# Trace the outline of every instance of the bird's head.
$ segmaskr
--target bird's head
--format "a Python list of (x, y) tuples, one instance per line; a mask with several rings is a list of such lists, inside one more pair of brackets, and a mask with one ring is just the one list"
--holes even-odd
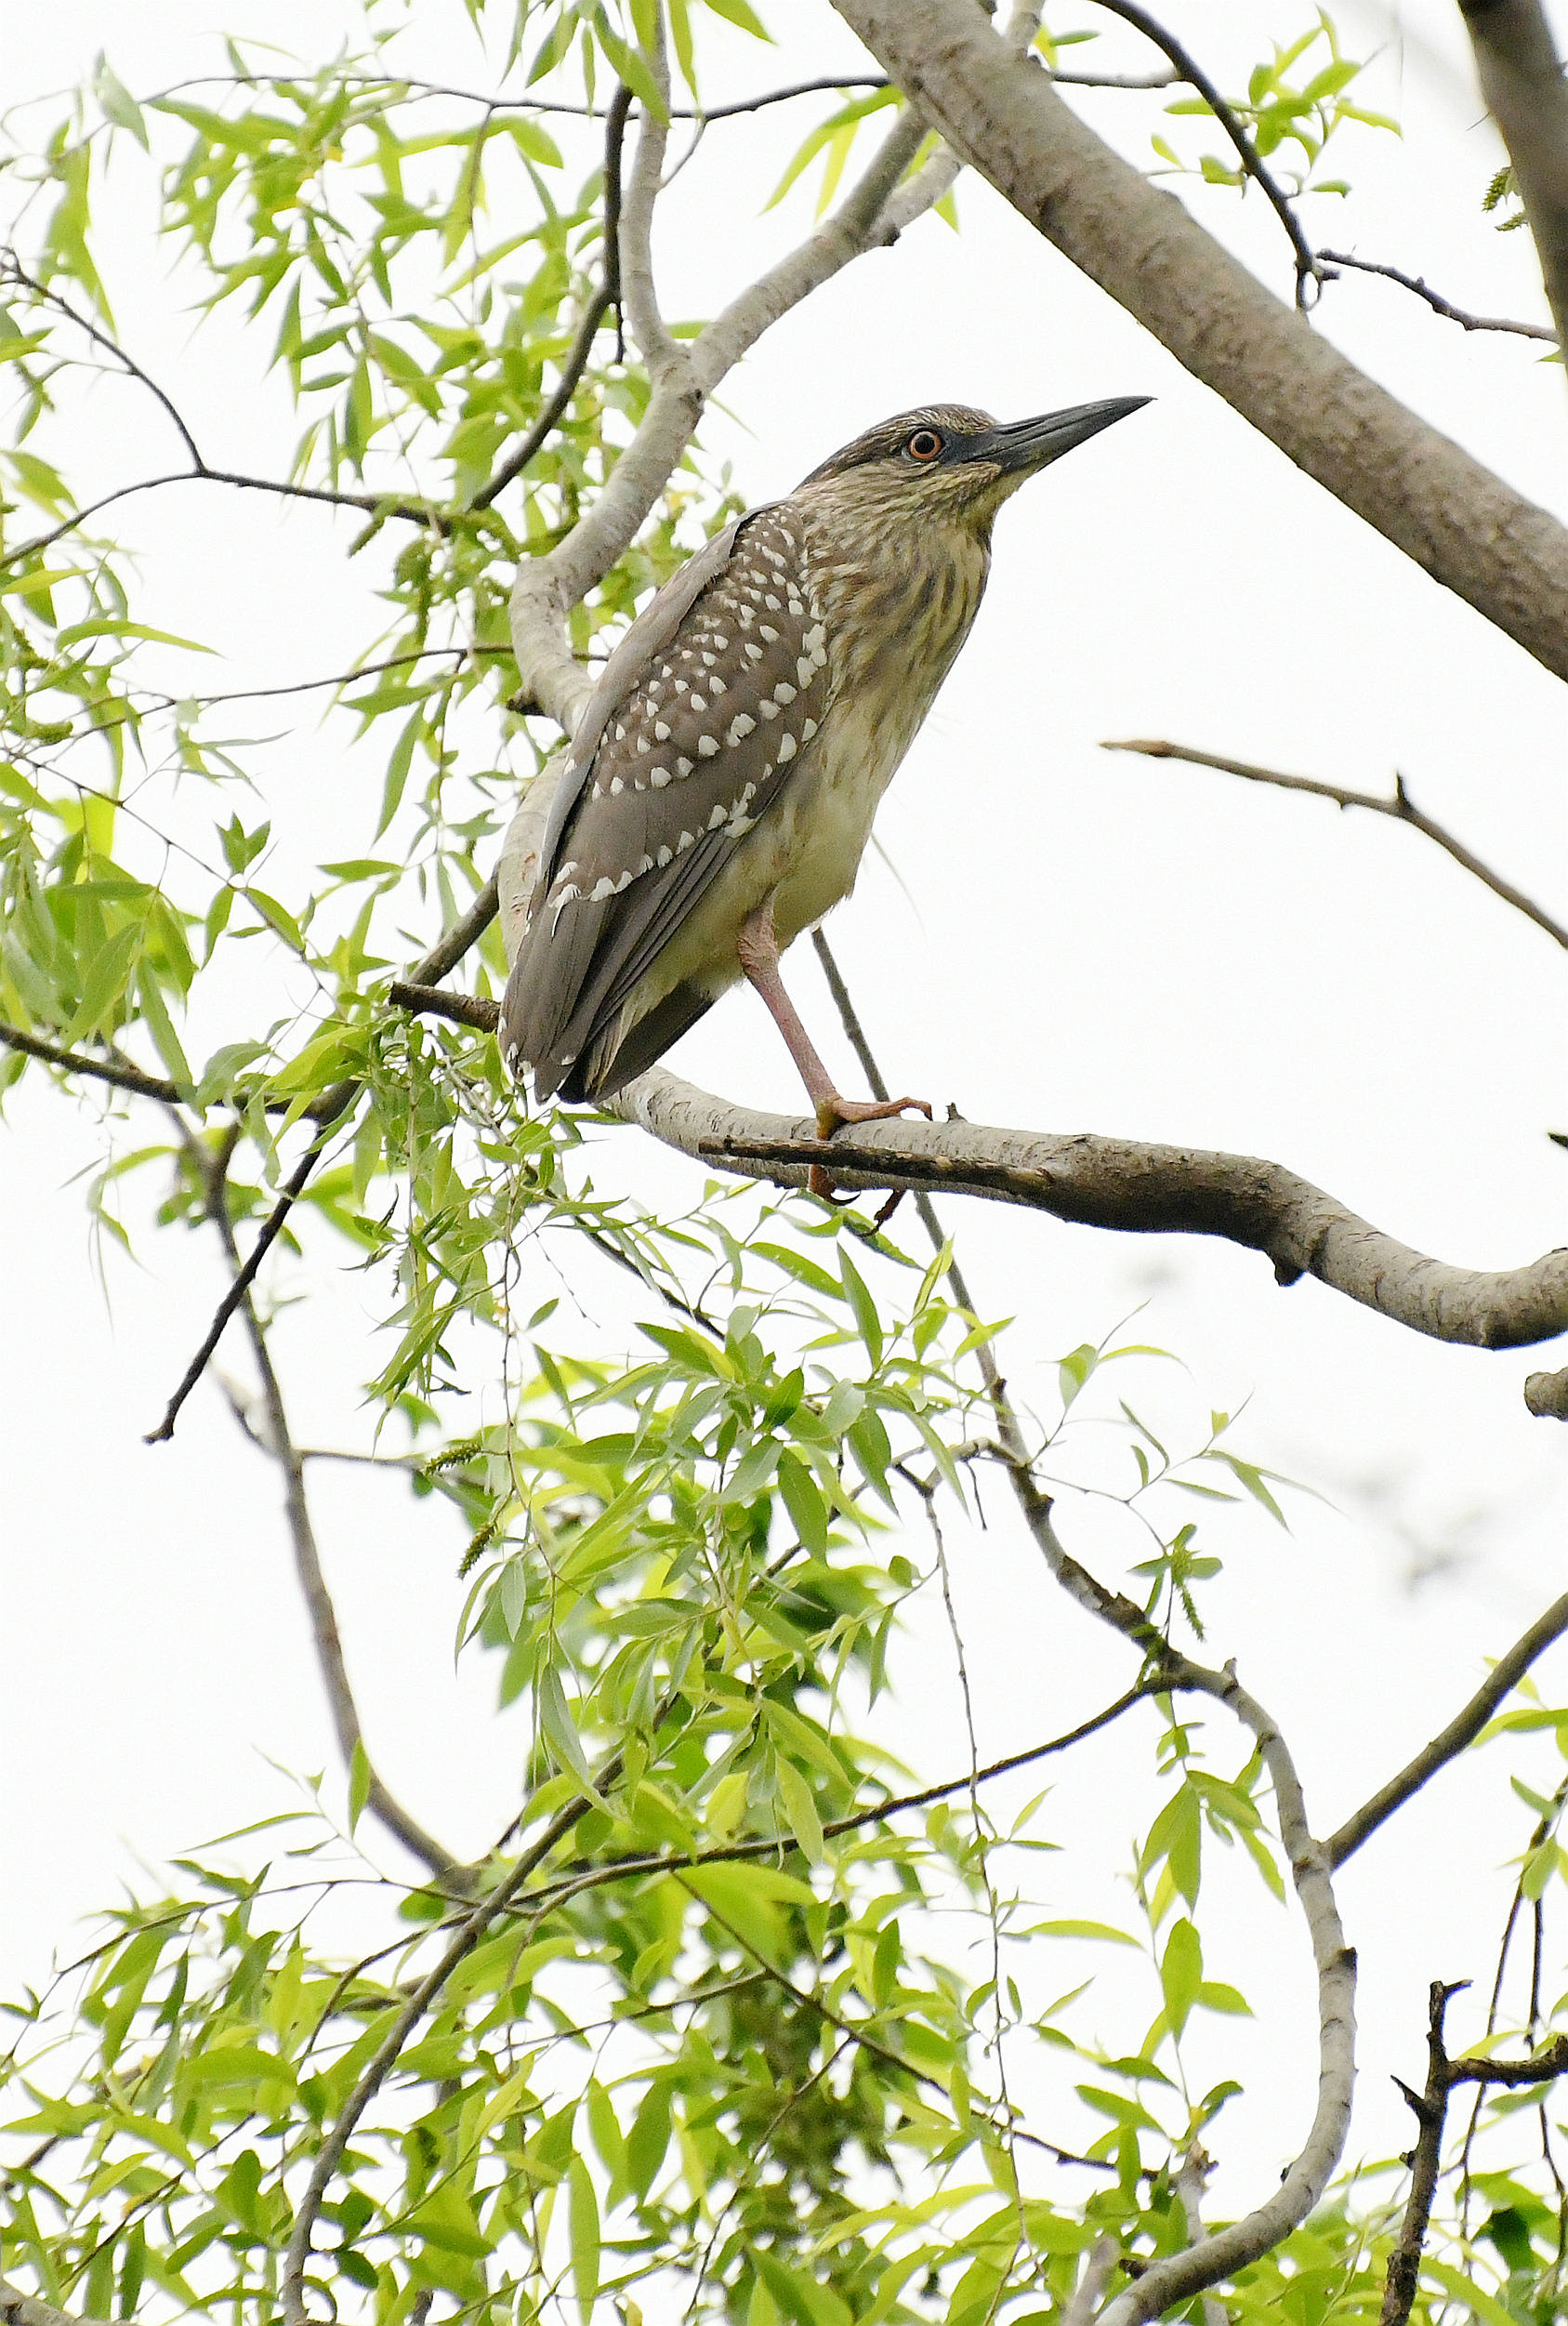
[(870, 429), (811, 470), (796, 493), (851, 509), (868, 523), (953, 527), (984, 546), (1000, 506), (1033, 474), (1151, 400), (1129, 396), (1086, 404), (1005, 425), (979, 409), (938, 403), (900, 414)]

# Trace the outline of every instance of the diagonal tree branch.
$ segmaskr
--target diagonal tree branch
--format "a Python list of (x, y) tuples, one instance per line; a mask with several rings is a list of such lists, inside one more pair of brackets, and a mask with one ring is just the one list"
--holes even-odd
[(1148, 328), (1184, 364), (1308, 473), (1555, 673), (1568, 678), (1568, 528), (1516, 493), (1359, 370), (1254, 278), (1170, 195), (1155, 188), (1072, 112), (1041, 70), (1011, 57), (968, 0), (834, 0), (839, 13), (933, 125), (1042, 233)]
[(28, 2294), (7, 2279), (0, 2279), (0, 2326), (98, 2326), (98, 2322), (60, 2309), (35, 2296)]
[(1471, 40), (1483, 96), (1506, 146), (1539, 259), (1560, 340), (1568, 341), (1568, 86), (1540, 0), (1460, 0), (1460, 10)]
[(1360, 809), (1384, 815), (1421, 832), (1500, 898), (1539, 926), (1560, 945), (1568, 947), (1568, 929), (1464, 846), (1453, 833), (1414, 804), (1406, 789), (1403, 777), (1396, 773), (1393, 798), (1344, 788), (1315, 779), (1285, 773), (1162, 740), (1107, 741), (1100, 747), (1203, 766), (1249, 781), (1330, 800), (1340, 807)]
[[(283, 1479), (285, 1518), (322, 1678), (345, 1771), (352, 1772), (359, 1755), (368, 1774), (367, 1805), (432, 1875), (450, 1887), (463, 1887), (466, 1869), (396, 1801), (370, 1761), (348, 1672), (336, 1613), (323, 1570), (306, 1491), (304, 1458), (294, 1443), (266, 1332), (247, 1292), (241, 1304), (260, 1385), (266, 1428), (258, 1433), (240, 1417), (254, 1443), (276, 1463)], [(236, 1278), (243, 1267), (227, 1195), (227, 1151), (209, 1158), (193, 1140), (188, 1148), (203, 1177), (208, 1211)]]
[(1334, 1868), (1338, 1869), (1380, 1826), (1475, 1739), (1523, 1675), (1545, 1650), (1568, 1631), (1568, 1596), (1566, 1593), (1552, 1604), (1495, 1665), (1486, 1681), (1439, 1735), (1333, 1833), (1324, 1845)]
[(567, 651), (564, 629), (567, 614), (596, 585), (634, 537), (673, 473), (716, 387), (763, 333), (851, 259), (890, 241), (946, 191), (957, 165), (939, 152), (906, 187), (902, 182), (927, 134), (926, 124), (907, 109), (901, 112), (867, 171), (839, 207), (802, 245), (731, 300), (686, 350), (677, 345), (661, 363), (641, 424), (590, 509), (565, 540), (542, 558), (521, 560), (512, 588), (511, 626), (523, 697), (570, 733), (592, 689), (593, 680)]

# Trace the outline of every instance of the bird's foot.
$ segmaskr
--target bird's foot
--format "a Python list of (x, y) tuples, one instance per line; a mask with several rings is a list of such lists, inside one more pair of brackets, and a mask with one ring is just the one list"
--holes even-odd
[[(815, 1112), (818, 1138), (827, 1141), (841, 1127), (878, 1120), (892, 1119), (908, 1110), (917, 1111), (929, 1120), (932, 1118), (931, 1104), (921, 1099), (908, 1096), (884, 1101), (860, 1101), (849, 1099), (831, 1091), (817, 1102)], [(832, 1177), (824, 1166), (812, 1165), (807, 1182), (810, 1192), (831, 1200), (835, 1192)]]

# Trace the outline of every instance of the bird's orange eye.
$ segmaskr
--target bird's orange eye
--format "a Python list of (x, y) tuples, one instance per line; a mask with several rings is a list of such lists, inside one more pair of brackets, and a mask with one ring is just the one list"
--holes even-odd
[(907, 443), (906, 449), (910, 456), (922, 463), (933, 462), (943, 450), (943, 437), (933, 429), (921, 429), (913, 433)]

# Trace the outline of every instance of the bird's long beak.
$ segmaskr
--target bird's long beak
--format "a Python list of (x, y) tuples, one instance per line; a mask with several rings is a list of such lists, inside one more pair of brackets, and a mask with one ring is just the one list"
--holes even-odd
[(1149, 397), (1136, 396), (1113, 399), (1085, 404), (996, 428), (966, 446), (966, 457), (996, 464), (1007, 474), (1027, 475), (1041, 469), (1151, 402)]

